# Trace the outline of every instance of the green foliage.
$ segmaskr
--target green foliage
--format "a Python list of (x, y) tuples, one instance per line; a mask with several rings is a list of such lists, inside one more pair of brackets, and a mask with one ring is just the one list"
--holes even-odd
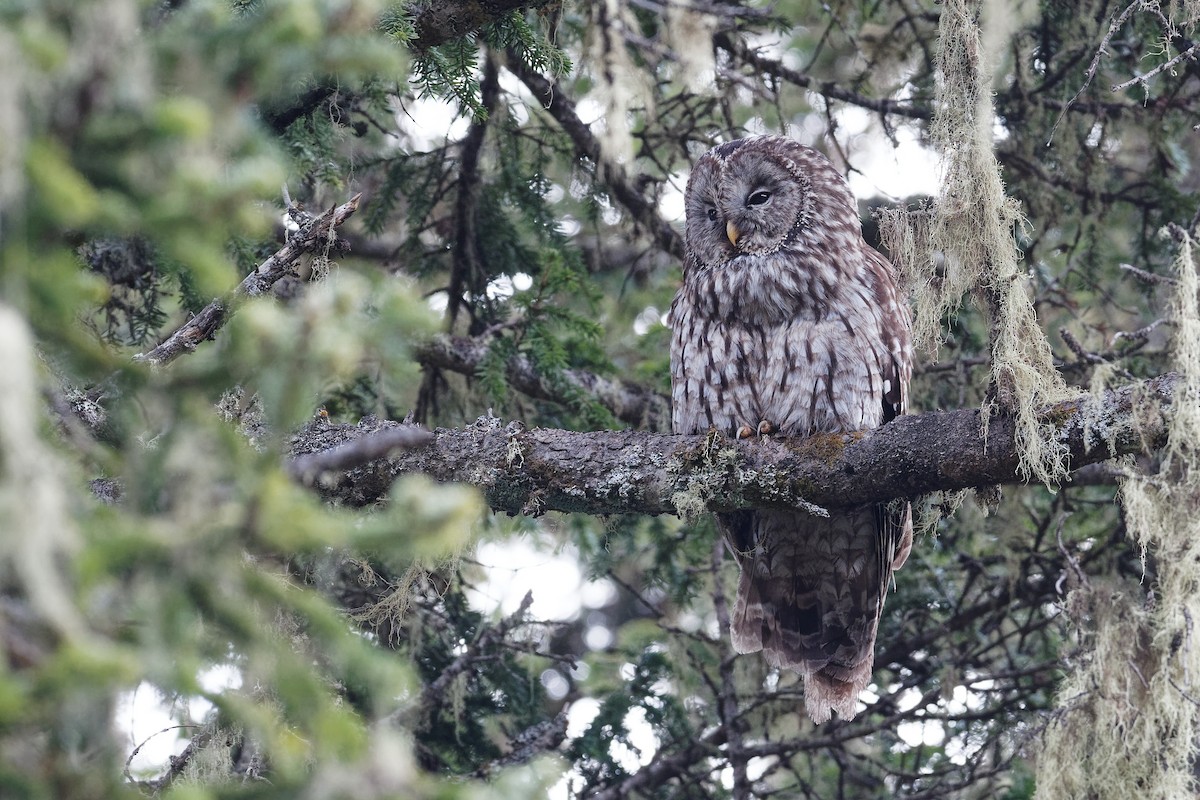
[[(284, 474), (278, 458), (284, 436), (311, 413), (324, 386), (351, 378), (366, 360), (394, 380), (412, 375), (405, 347), (430, 329), (427, 309), (403, 287), (344, 270), (286, 312), (264, 300), (241, 307), (221, 343), (167, 373), (132, 367), (122, 349), (89, 346), (75, 318), (90, 312), (102, 337), (116, 345), (143, 346), (181, 313), (231, 289), (242, 272), (276, 249), (251, 243), (268, 232), (271, 202), (290, 167), (283, 148), (255, 120), (255, 103), (271, 104), (330, 74), (352, 91), (362, 75), (401, 72), (403, 57), (370, 30), (371, 4), (197, 2), (171, 12), (138, 33), (135, 3), (93, 4), (30, 13), (13, 22), (22, 45), (18, 82), (26, 94), (24, 176), (17, 199), (0, 209), (6, 234), (3, 247), (4, 311), (32, 322), (39, 348), (78, 381), (113, 377), (103, 401), (111, 438), (86, 450), (87, 472), (65, 466), (53, 451), (0, 436), (0, 511), (5, 535), (41, 542), (44, 576), (33, 588), (32, 547), (6, 545), (0, 568), (6, 603), (25, 603), (19, 637), (30, 636), (25, 653), (0, 673), (3, 707), (1, 783), (6, 797), (88, 797), (136, 794), (119, 776), (126, 753), (111, 733), (112, 706), (119, 693), (149, 685), (169, 697), (205, 698), (215, 709), (212, 723), (269, 763), (275, 797), (335, 778), (341, 766), (378, 759), (375, 748), (397, 746), (393, 735), (378, 739), (368, 731), (414, 687), (418, 674), (355, 631), (343, 612), (303, 582), (289, 559), (334, 548), (376, 552), (395, 564), (461, 547), (481, 509), (471, 490), (400, 483), (386, 508), (369, 516), (329, 507)], [(263, 439), (250, 443), (214, 412), (219, 396), (236, 382), (255, 393)], [(5, 424), (42, 429), (29, 414), (40, 392), (60, 393), (53, 376), (27, 370), (11, 388), (15, 411)], [(104, 506), (85, 491), (92, 469), (120, 478), (120, 503)], [(198, 676), (217, 666), (234, 669), (240, 689), (205, 687)], [(32, 365), (34, 353), (18, 322), (7, 333), (14, 357)], [(385, 783), (422, 792), (413, 766), (398, 764)], [(29, 475), (43, 490), (21, 496), (18, 463), (47, 463)], [(206, 797), (238, 792), (239, 779), (209, 775)], [(54, 730), (62, 740), (46, 739), (22, 759), (15, 743)], [(113, 25), (90, 29), (98, 14), (112, 14)], [(336, 143), (326, 128), (323, 143), (331, 153)]]
[[(520, 61), (539, 71), (548, 72), (554, 76), (564, 76), (570, 72), (572, 64), (567, 52), (549, 40), (546, 32), (535, 29), (520, 11), (512, 11), (500, 17), (489, 19), (476, 34), (467, 35), (445, 43), (421, 48), (416, 54), (412, 66), (412, 84), (420, 96), (441, 98), (458, 102), (463, 112), (477, 118), (488, 117), (488, 112), (482, 102), (480, 82), (475, 70), (479, 45), (483, 44), (500, 50), (511, 49)], [(381, 15), (379, 26), (385, 34), (404, 44), (415, 44), (418, 37), (412, 14), (423, 4), (417, 2), (407, 2), (391, 7)]]
[[(447, 698), (439, 698), (419, 727), (422, 732), (421, 758), (426, 768), (456, 774), (471, 774), (501, 755), (497, 736), (489, 736), (490, 729), (502, 726), (514, 731), (523, 730), (541, 720), (544, 697), (541, 684), (534, 680), (515, 652), (509, 651), (492, 658), (484, 670), (463, 672), (450, 687)], [(454, 583), (439, 599), (440, 612), (445, 614), (449, 629), (439, 635), (421, 637), (413, 656), (425, 681), (432, 683), (454, 664), (463, 647), (478, 639), (486, 628), (484, 616), (470, 608), (460, 584)]]
[(620, 752), (632, 752), (634, 756), (642, 756), (630, 734), (631, 712), (640, 711), (637, 716), (652, 725), (660, 735), (676, 741), (687, 741), (693, 734), (677, 697), (663, 690), (663, 686), (674, 677), (675, 666), (661, 645), (650, 644), (625, 665), (630, 677), (619, 687), (609, 693), (586, 731), (572, 743), (568, 756), (575, 764), (583, 783), (594, 785), (612, 782), (628, 775), (629, 770), (616, 755)]

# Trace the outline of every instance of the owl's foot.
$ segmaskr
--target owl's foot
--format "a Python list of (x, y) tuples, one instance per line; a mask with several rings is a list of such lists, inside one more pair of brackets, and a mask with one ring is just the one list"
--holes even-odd
[(775, 432), (775, 427), (768, 421), (762, 420), (758, 425), (756, 430), (747, 425), (742, 425), (736, 430), (736, 439), (748, 439), (753, 437), (756, 432), (759, 437), (766, 437)]

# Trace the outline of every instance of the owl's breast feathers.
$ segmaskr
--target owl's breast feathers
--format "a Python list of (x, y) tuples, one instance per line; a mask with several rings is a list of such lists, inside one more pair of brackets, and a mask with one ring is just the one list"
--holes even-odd
[(854, 252), (842, 251), (843, 259), (856, 262), (852, 271), (840, 267), (840, 277), (814, 275), (813, 271), (793, 269), (795, 258), (786, 251), (764, 256), (734, 259), (719, 268), (690, 269), (671, 307), (673, 428), (678, 432), (701, 432), (713, 427), (729, 435), (746, 426), (753, 430), (764, 420), (782, 435), (807, 435), (874, 428), (902, 413), (911, 368), (908, 313), (899, 298), (886, 261), (860, 241)]

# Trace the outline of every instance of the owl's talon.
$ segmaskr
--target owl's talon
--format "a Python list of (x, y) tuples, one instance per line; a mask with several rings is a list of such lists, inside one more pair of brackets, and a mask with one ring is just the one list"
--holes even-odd
[(768, 420), (763, 420), (758, 424), (757, 431), (760, 437), (766, 437), (775, 432), (774, 426)]
[(753, 437), (753, 430), (747, 425), (743, 425), (736, 431), (736, 439), (747, 439)]

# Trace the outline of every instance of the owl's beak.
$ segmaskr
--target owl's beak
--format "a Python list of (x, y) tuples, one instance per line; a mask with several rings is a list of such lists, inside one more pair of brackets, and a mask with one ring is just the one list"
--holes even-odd
[(736, 246), (740, 233), (732, 221), (727, 221), (726, 230), (727, 236), (731, 243)]

